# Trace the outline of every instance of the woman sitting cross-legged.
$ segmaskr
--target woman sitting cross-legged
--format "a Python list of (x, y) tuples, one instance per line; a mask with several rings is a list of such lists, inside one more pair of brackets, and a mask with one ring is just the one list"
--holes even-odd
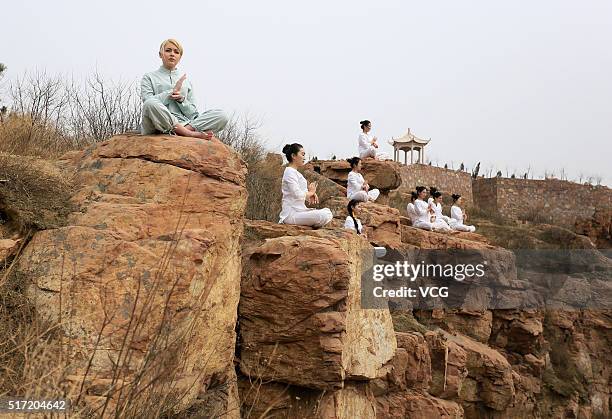
[(297, 169), (304, 164), (304, 158), (305, 154), (302, 146), (297, 143), (284, 145), (283, 151), (289, 163), (285, 169), (282, 180), (282, 209), (280, 215), (279, 223), (318, 227), (322, 227), (331, 221), (333, 217), (332, 211), (327, 208), (319, 209), (308, 209), (305, 204), (306, 199), (311, 204), (317, 204), (319, 200), (316, 192), (317, 182), (308, 183), (304, 177)]
[(419, 228), (432, 231), (434, 227), (432, 219), (436, 220), (433, 211), (428, 204), (424, 199), (427, 193), (427, 189), (423, 186), (419, 186), (416, 188), (417, 198), (414, 202), (414, 209), (416, 216), (415, 223), (414, 221), (413, 226)]
[(435, 219), (433, 223), (434, 230), (439, 231), (443, 231), (450, 232), (451, 229), (448, 223), (450, 222), (450, 218), (443, 215), (441, 201), (442, 203), (442, 193), (434, 187), (430, 187), (430, 198), (428, 199), (428, 203), (430, 207), (433, 211)]
[(362, 165), (362, 160), (358, 157), (353, 157), (347, 160), (352, 168), (351, 172), (349, 172), (347, 182), (347, 198), (350, 200), (354, 199), (360, 201), (373, 201), (377, 199), (380, 193), (378, 189), (370, 189), (368, 184), (361, 173)]
[(179, 42), (173, 39), (167, 39), (160, 45), (159, 55), (162, 61), (160, 68), (144, 75), (141, 82), (141, 97), (143, 102), (141, 134), (146, 135), (158, 133), (171, 133), (183, 136), (209, 139), (224, 128), (228, 122), (228, 118), (223, 110), (215, 109), (199, 112), (196, 106), (192, 85), (183, 73), (182, 77), (176, 67), (183, 56), (183, 49)]
[(366, 238), (366, 233), (359, 218), (358, 217), (361, 211), (360, 206), (361, 201), (354, 199), (348, 202), (347, 209), (348, 215), (345, 221), (344, 228), (354, 231), (358, 234), (362, 235)]
[(362, 132), (359, 136), (358, 141), (358, 149), (359, 157), (363, 159), (368, 157), (375, 158), (379, 160), (384, 160), (388, 158), (387, 154), (383, 152), (378, 151), (379, 146), (377, 142), (377, 138), (368, 133), (371, 131), (371, 122), (368, 120), (360, 121)]
[(411, 225), (414, 226), (418, 218), (418, 215), (416, 214), (415, 207), (415, 202), (418, 197), (418, 196), (417, 192), (413, 191), (412, 191), (410, 196), (411, 202), (407, 204), (407, 213), (409, 218), (411, 222)]
[(464, 213), (461, 208), (463, 201), (461, 195), (457, 194), (452, 194), (453, 201), (453, 205), (451, 208), (451, 219), (450, 226), (453, 230), (471, 232), (475, 232), (475, 227), (471, 225), (465, 225), (464, 223), (467, 218), (467, 214)]

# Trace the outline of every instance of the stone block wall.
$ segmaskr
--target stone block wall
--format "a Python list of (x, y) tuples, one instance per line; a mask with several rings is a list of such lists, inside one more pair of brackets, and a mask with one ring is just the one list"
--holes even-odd
[(412, 191), (417, 186), (435, 187), (446, 195), (444, 202), (446, 203), (450, 202), (450, 197), (452, 193), (457, 193), (463, 196), (465, 205), (471, 206), (473, 202), (472, 185), (472, 181), (470, 173), (456, 170), (447, 169), (421, 164), (413, 164), (409, 165), (402, 165), (400, 170), (402, 181), (399, 191), (404, 193)]
[(598, 208), (612, 208), (612, 190), (605, 186), (586, 185), (555, 179), (540, 180), (499, 178), (480, 178), (473, 181), (474, 205), (488, 213), (496, 213), (506, 218), (533, 221), (548, 222), (567, 227), (572, 229), (578, 220), (590, 219)]

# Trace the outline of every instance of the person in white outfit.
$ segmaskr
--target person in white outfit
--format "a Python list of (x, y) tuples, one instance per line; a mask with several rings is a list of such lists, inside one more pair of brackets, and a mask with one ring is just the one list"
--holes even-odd
[(360, 210), (359, 205), (361, 201), (353, 199), (348, 203), (347, 207), (347, 211), (349, 215), (347, 216), (344, 224), (344, 228), (354, 231), (358, 234), (362, 235), (366, 238), (366, 233), (363, 227), (361, 222), (358, 217), (361, 211)]
[(412, 190), (411, 195), (411, 202), (407, 204), (407, 213), (413, 227), (418, 217), (415, 211), (415, 205), (414, 203), (418, 196), (416, 192)]
[(471, 225), (465, 225), (464, 223), (467, 218), (467, 214), (464, 213), (461, 208), (463, 199), (460, 194), (452, 194), (453, 201), (453, 205), (451, 208), (451, 219), (450, 226), (453, 230), (471, 232), (475, 232), (475, 227)]
[(433, 230), (434, 226), (432, 220), (434, 216), (433, 211), (428, 204), (424, 199), (427, 193), (427, 189), (423, 186), (419, 186), (416, 188), (417, 198), (414, 202), (414, 206), (416, 217), (417, 217), (413, 225), (415, 227), (427, 230)]
[(305, 153), (302, 146), (297, 143), (284, 145), (283, 151), (289, 163), (285, 169), (282, 180), (282, 209), (280, 215), (279, 223), (318, 227), (322, 227), (331, 221), (333, 217), (331, 210), (327, 208), (319, 209), (311, 209), (306, 207), (305, 203), (306, 199), (310, 204), (317, 204), (319, 200), (316, 192), (317, 182), (308, 183), (304, 177), (297, 169), (304, 164), (304, 159)]
[(430, 187), (430, 197), (428, 200), (428, 204), (434, 213), (435, 219), (433, 223), (434, 227), (434, 230), (441, 231), (451, 231), (451, 228), (449, 224), (451, 218), (443, 215), (441, 201), (442, 203), (442, 193), (438, 191), (435, 187)]
[(359, 136), (358, 141), (358, 149), (359, 157), (363, 159), (368, 157), (375, 158), (379, 160), (384, 160), (388, 158), (387, 154), (383, 152), (378, 151), (379, 146), (377, 142), (377, 137), (370, 135), (369, 133), (371, 130), (371, 122), (368, 120), (364, 120), (360, 122), (362, 132)]
[(347, 182), (347, 197), (349, 200), (368, 201), (374, 201), (379, 197), (380, 193), (378, 189), (370, 189), (368, 184), (361, 173), (362, 167), (362, 163), (360, 157), (354, 157), (347, 160), (352, 168), (351, 172), (349, 172)]

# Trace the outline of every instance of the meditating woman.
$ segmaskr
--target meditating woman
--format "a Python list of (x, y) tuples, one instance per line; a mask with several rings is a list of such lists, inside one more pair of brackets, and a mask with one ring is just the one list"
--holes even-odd
[(433, 211), (428, 204), (424, 199), (427, 193), (427, 189), (423, 186), (418, 186), (416, 189), (417, 194), (417, 198), (414, 203), (415, 211), (417, 217), (413, 225), (415, 227), (428, 230), (433, 230), (434, 226), (431, 219), (434, 216)]
[(364, 120), (360, 122), (362, 132), (359, 136), (358, 141), (358, 147), (359, 157), (363, 159), (369, 157), (378, 159), (383, 160), (387, 158), (386, 154), (378, 151), (379, 146), (377, 142), (377, 138), (369, 134), (371, 130), (371, 122), (368, 120)]
[(378, 189), (374, 189), (370, 190), (368, 184), (363, 177), (361, 173), (362, 167), (362, 163), (360, 157), (355, 157), (347, 159), (352, 169), (348, 174), (347, 187), (347, 197), (349, 200), (368, 201), (373, 201), (377, 199), (380, 193)]
[(351, 230), (356, 232), (361, 235), (366, 236), (366, 232), (363, 228), (362, 224), (358, 217), (360, 213), (360, 205), (359, 205), (361, 201), (353, 199), (348, 202), (347, 209), (348, 215), (345, 221), (344, 227)]
[(471, 225), (465, 225), (464, 223), (467, 219), (467, 215), (463, 212), (461, 207), (463, 202), (461, 195), (457, 194), (452, 194), (453, 201), (453, 205), (451, 208), (451, 219), (450, 226), (453, 230), (471, 232), (475, 232), (475, 227)]
[(183, 73), (181, 77), (177, 66), (183, 55), (183, 49), (179, 42), (173, 39), (168, 39), (161, 43), (159, 54), (162, 61), (160, 68), (143, 76), (141, 83), (141, 96), (143, 103), (141, 134), (169, 133), (183, 136), (209, 139), (224, 128), (229, 120), (223, 110), (213, 109), (202, 112), (198, 112), (195, 101), (193, 86)]
[(412, 190), (411, 195), (411, 202), (407, 204), (407, 213), (412, 225), (414, 226), (416, 221), (418, 217), (415, 210), (415, 205), (414, 203), (418, 196), (416, 192)]
[(317, 227), (321, 227), (330, 222), (333, 217), (332, 213), (328, 208), (318, 209), (308, 209), (305, 204), (306, 199), (311, 204), (317, 204), (319, 200), (316, 192), (317, 182), (308, 183), (304, 177), (297, 169), (304, 164), (304, 159), (305, 153), (301, 144), (296, 143), (285, 145), (282, 150), (286, 157), (289, 163), (284, 172), (282, 180), (282, 209), (280, 216), (279, 223)]
[(433, 224), (435, 230), (444, 231), (451, 231), (449, 224), (450, 218), (442, 214), (442, 193), (434, 187), (430, 187), (430, 198), (428, 199), (428, 203), (430, 207), (433, 211), (435, 218)]

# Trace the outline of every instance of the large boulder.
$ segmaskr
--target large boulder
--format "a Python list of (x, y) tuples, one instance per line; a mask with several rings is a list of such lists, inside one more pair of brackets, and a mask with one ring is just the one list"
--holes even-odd
[(373, 393), (378, 396), (383, 394), (411, 389), (418, 389), (422, 391), (427, 391), (432, 380), (431, 360), (428, 345), (424, 338), (420, 333), (414, 332), (396, 332), (396, 336), (398, 348), (394, 356), (379, 372), (379, 376), (370, 383)]
[(515, 395), (515, 388), (513, 378), (513, 370), (507, 359), (499, 352), (486, 345), (461, 335), (452, 335), (445, 332), (441, 332), (448, 341), (453, 342), (463, 349), (467, 355), (465, 366), (468, 372), (468, 376), (463, 383), (459, 396), (465, 403), (481, 403), (490, 408), (497, 411), (503, 411), (513, 402)]
[[(367, 158), (362, 160), (362, 174), (372, 189), (376, 188), (385, 193), (400, 187), (401, 183), (401, 176), (400, 171), (402, 164), (388, 160), (383, 161)], [(351, 170), (350, 165), (346, 160), (318, 160), (308, 162), (307, 167), (315, 171), (341, 185), (346, 187), (348, 174)]]
[[(366, 232), (368, 240), (375, 246), (396, 247), (401, 245), (401, 231), (399, 211), (393, 208), (373, 202), (366, 202), (359, 205), (361, 213), (359, 217)], [(348, 215), (347, 207), (348, 203), (348, 199), (343, 197), (338, 197), (329, 201), (329, 206), (333, 213), (337, 226), (343, 227), (345, 219)]]
[(326, 229), (314, 230), (296, 226), (276, 225), (264, 222), (248, 222), (244, 252), (244, 264), (239, 312), (240, 344), (240, 366), (242, 373), (250, 377), (276, 381), (316, 389), (341, 389), (345, 380), (374, 378), (382, 365), (392, 358), (396, 348), (396, 342), (389, 310), (361, 308), (361, 275), (367, 261), (372, 259), (370, 245), (361, 237), (344, 229)]
[(73, 203), (76, 210), (68, 215), (68, 226), (37, 232), (19, 260), (18, 270), (32, 280), (26, 293), (41, 316), (60, 326), (58, 331), (71, 361), (70, 370), (85, 383), (88, 376), (107, 380), (109, 388), (103, 394), (112, 396), (118, 382), (131, 383), (132, 391), (152, 392), (160, 386), (182, 395), (181, 404), (187, 405), (218, 376), (226, 374), (233, 364), (241, 266), (240, 244), (243, 228), (242, 220), (246, 203), (246, 166), (236, 153), (216, 139), (211, 141), (173, 136), (143, 136), (119, 135), (78, 154), (72, 154), (61, 162), (66, 169), (75, 170)]
[(463, 383), (468, 373), (466, 366), (467, 358), (467, 352), (457, 344), (446, 339), (443, 334), (430, 331), (425, 334), (430, 353), (432, 373), (432, 382), (430, 393), (435, 396), (446, 399), (458, 400), (462, 389)]

